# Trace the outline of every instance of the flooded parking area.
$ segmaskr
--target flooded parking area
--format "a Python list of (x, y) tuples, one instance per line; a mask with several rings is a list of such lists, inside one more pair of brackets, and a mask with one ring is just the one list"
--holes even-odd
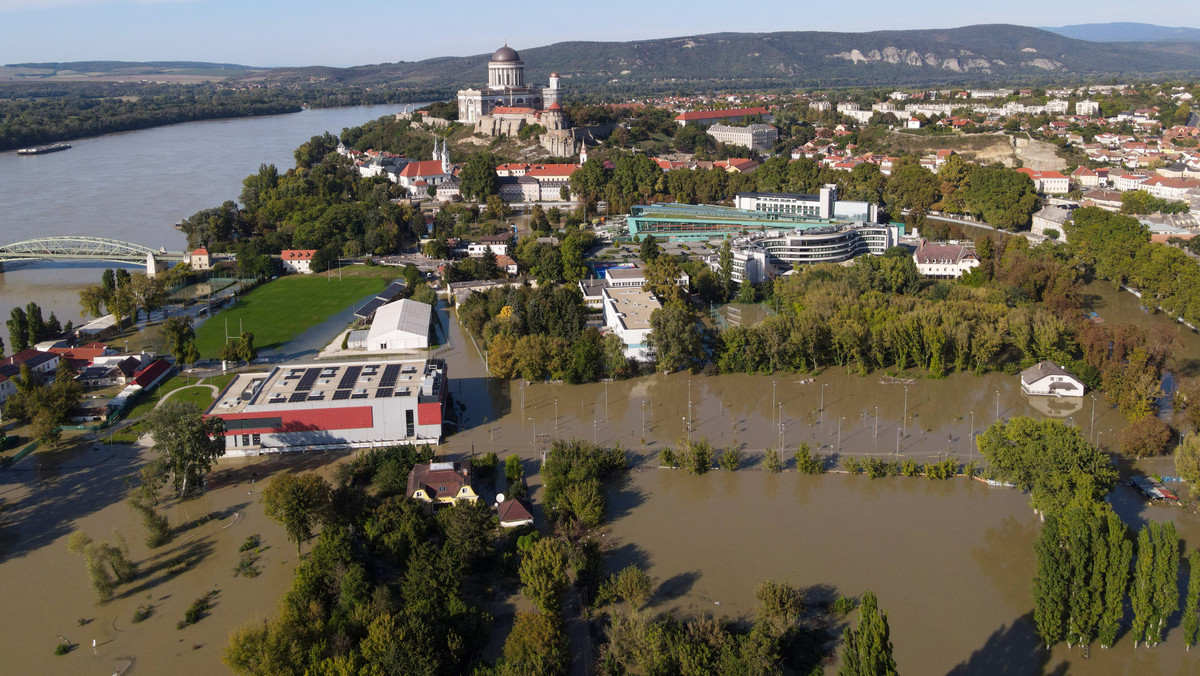
[[(650, 609), (684, 618), (703, 616), (736, 619), (753, 613), (755, 585), (766, 579), (785, 580), (806, 589), (818, 601), (874, 590), (889, 619), (899, 672), (914, 674), (1015, 674), (1070, 673), (1105, 674), (1198, 673), (1200, 653), (1186, 653), (1177, 615), (1163, 645), (1135, 651), (1127, 638), (1105, 652), (1094, 646), (1085, 660), (1080, 649), (1058, 648), (1049, 655), (1039, 646), (1032, 620), (1033, 543), (1039, 524), (1022, 493), (966, 480), (880, 479), (843, 475), (806, 476), (748, 471), (693, 476), (680, 471), (648, 470), (633, 473), (610, 492), (612, 525), (606, 537), (606, 567), (613, 572), (633, 562), (647, 569), (656, 586)], [(1175, 520), (1188, 548), (1200, 544), (1196, 515), (1177, 508), (1147, 507), (1126, 487), (1113, 493), (1124, 519), (1135, 526), (1144, 519)]]

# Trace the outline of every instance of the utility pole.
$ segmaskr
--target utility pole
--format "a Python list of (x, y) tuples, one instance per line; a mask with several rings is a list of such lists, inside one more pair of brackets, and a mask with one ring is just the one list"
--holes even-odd
[(971, 415), (970, 434), (968, 440), (968, 445), (969, 449), (970, 459), (973, 460), (974, 436), (974, 412), (973, 409), (970, 413)]
[(998, 389), (995, 390), (996, 398), (996, 413), (995, 417), (998, 421), (1000, 414), (1000, 401)]
[(878, 454), (878, 406), (875, 406), (875, 410), (874, 431), (873, 435), (874, 439), (874, 454)]
[(908, 387), (906, 384), (904, 392), (904, 405), (902, 422), (901, 431), (902, 434), (906, 433), (907, 413), (907, 403)]
[(558, 399), (556, 396), (554, 401), (555, 409), (555, 437), (558, 438), (558, 426), (559, 422), (558, 411)]
[(528, 417), (527, 420), (533, 423), (533, 439), (531, 445), (536, 449), (536, 441), (537, 437), (536, 428), (536, 422), (533, 417)]
[(775, 410), (776, 406), (776, 382), (773, 378), (772, 383), (772, 406), (771, 410), (773, 418), (772, 422), (774, 423)]
[(645, 445), (645, 438), (646, 434), (645, 421), (645, 401), (643, 398), (641, 407), (642, 409), (642, 441), (644, 447)]

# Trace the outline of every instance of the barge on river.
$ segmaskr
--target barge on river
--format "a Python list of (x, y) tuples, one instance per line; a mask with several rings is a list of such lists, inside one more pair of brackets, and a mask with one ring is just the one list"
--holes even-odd
[(52, 144), (20, 149), (17, 152), (18, 155), (37, 155), (51, 153), (68, 149), (72, 146), (67, 143), (56, 143)]

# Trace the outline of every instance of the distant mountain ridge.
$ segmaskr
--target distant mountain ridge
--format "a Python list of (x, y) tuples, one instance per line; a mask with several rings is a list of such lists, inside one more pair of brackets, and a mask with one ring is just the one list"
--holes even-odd
[[(646, 85), (652, 83), (659, 88), (687, 82), (726, 86), (911, 85), (1053, 80), (1200, 73), (1200, 43), (1090, 43), (1036, 28), (1001, 24), (930, 30), (879, 31), (859, 33), (809, 32), (725, 33), (625, 42), (563, 42), (546, 46), (519, 49), (530, 81), (543, 81), (552, 70), (562, 74), (565, 87), (575, 83)], [(484, 83), (489, 52), (465, 57), (440, 57), (426, 60), (344, 68), (286, 68), (269, 71), (268, 79), (284, 81), (325, 81), (361, 85), (423, 86), (456, 86)]]
[(1060, 27), (1045, 27), (1041, 29), (1076, 39), (1097, 42), (1154, 42), (1161, 41), (1200, 42), (1200, 29), (1187, 27), (1168, 27), (1151, 24), (1131, 22), (1112, 22), (1069, 25)]

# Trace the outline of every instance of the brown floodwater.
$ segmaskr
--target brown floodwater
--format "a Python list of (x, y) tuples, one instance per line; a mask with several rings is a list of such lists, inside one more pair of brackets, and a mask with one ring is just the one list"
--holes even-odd
[[(1062, 647), (1047, 655), (1039, 646), (1032, 622), (1033, 543), (1039, 525), (1023, 493), (963, 479), (942, 482), (900, 478), (871, 480), (863, 476), (712, 472), (699, 478), (675, 469), (634, 472), (610, 492), (611, 525), (606, 536), (606, 567), (613, 572), (633, 562), (645, 568), (655, 583), (651, 611), (687, 618), (709, 616), (738, 620), (754, 613), (754, 586), (767, 579), (786, 581), (808, 590), (814, 602), (874, 590), (888, 614), (899, 672), (913, 674), (1014, 674), (1057, 673), (1060, 667), (1090, 674), (1196, 673), (1200, 668), (1200, 653), (1186, 654), (1177, 615), (1164, 643), (1157, 648), (1134, 650), (1126, 637), (1110, 650), (1092, 649), (1086, 661), (1080, 650)], [(1169, 507), (1145, 507), (1128, 488), (1119, 487), (1113, 498), (1124, 518), (1135, 525), (1147, 519), (1175, 521), (1190, 548), (1200, 543), (1195, 514)], [(844, 624), (831, 628), (837, 636)]]
[[(261, 483), (250, 484), (250, 471), (321, 469), (321, 458), (289, 458), (284, 462), (224, 461), (210, 479), (210, 490), (200, 498), (163, 506), (173, 526), (187, 525), (167, 544), (152, 551), (143, 545), (144, 529), (133, 511), (124, 504), (126, 480), (146, 460), (148, 451), (139, 447), (82, 445), (55, 454), (39, 454), (0, 474), (0, 496), (4, 501), (0, 538), (0, 598), (4, 598), (6, 620), (0, 639), (4, 674), (166, 674), (225, 673), (220, 657), (231, 630), (245, 623), (271, 617), (290, 583), (296, 560), (295, 550), (282, 529), (263, 515), (259, 499)], [(99, 540), (109, 539), (115, 529), (125, 538), (142, 574), (132, 583), (118, 587), (113, 601), (97, 605), (82, 558), (67, 551), (66, 538), (78, 529)], [(258, 563), (263, 574), (257, 578), (233, 577), (240, 555), (237, 548), (252, 534), (259, 534), (266, 548)], [(193, 601), (213, 589), (212, 609), (198, 623), (180, 630), (175, 627)], [(62, 636), (78, 646), (64, 657), (52, 654)], [(142, 623), (132, 623), (133, 611), (146, 604), (154, 612)], [(182, 554), (193, 560), (192, 566), (173, 572), (171, 561)]]

